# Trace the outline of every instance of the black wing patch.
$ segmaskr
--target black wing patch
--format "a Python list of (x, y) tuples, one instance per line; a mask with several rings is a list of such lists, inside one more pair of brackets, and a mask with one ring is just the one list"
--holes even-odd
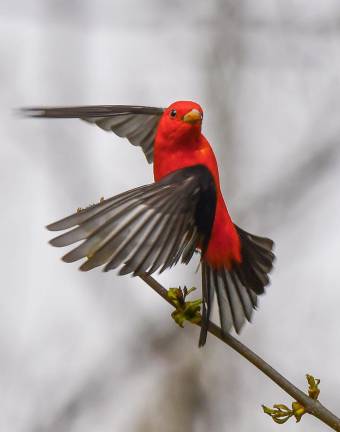
[(23, 108), (22, 111), (26, 116), (45, 118), (78, 118), (91, 123), (95, 124), (106, 131), (111, 131), (121, 137), (127, 138), (131, 144), (141, 147), (149, 163), (153, 162), (153, 146), (157, 128), (160, 118), (164, 111), (162, 108), (138, 106), (116, 105), (103, 105), (101, 106), (58, 107), (43, 107)]
[(202, 264), (202, 289), (203, 297), (202, 320), (202, 328), (199, 341), (199, 346), (203, 346), (206, 342), (208, 322), (210, 317), (214, 294), (216, 293), (221, 325), (223, 331), (227, 333), (233, 328), (239, 333), (246, 320), (251, 321), (253, 311), (257, 306), (257, 295), (264, 293), (265, 286), (269, 283), (268, 273), (272, 270), (273, 264), (275, 257), (272, 251), (274, 245), (273, 241), (267, 238), (256, 236), (245, 231), (235, 225), (241, 241), (241, 248), (242, 264), (235, 264), (230, 272), (226, 268), (214, 269), (204, 262)]
[[(56, 231), (74, 228), (69, 231), (51, 240), (52, 245), (60, 247), (69, 245), (82, 241), (83, 242), (64, 256), (63, 261), (72, 262), (84, 258), (88, 258), (79, 269), (86, 271), (103, 264), (106, 271), (122, 266), (119, 274), (133, 273), (135, 275), (146, 272), (151, 274), (157, 270), (161, 272), (177, 263), (181, 257), (183, 262), (188, 262), (198, 245), (207, 243), (205, 238), (207, 231), (201, 231), (196, 221), (196, 209), (202, 198), (202, 191), (206, 191), (208, 187), (212, 188), (211, 193), (216, 196), (216, 192), (211, 174), (204, 166), (198, 165), (176, 171), (158, 182), (137, 188), (114, 197), (72, 215), (48, 226), (49, 230)], [(214, 216), (215, 207), (212, 211)]]

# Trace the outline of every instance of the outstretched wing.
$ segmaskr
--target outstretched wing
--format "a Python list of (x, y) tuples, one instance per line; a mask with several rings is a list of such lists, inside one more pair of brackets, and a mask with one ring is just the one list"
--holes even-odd
[(139, 106), (117, 105), (102, 105), (100, 106), (53, 107), (40, 107), (24, 108), (21, 110), (24, 115), (32, 117), (49, 118), (78, 118), (91, 123), (95, 124), (104, 130), (115, 132), (118, 136), (127, 138), (133, 145), (141, 147), (149, 163), (153, 162), (153, 146), (157, 128), (160, 118), (163, 113), (164, 109), (162, 108)]
[(269, 284), (269, 279), (268, 274), (272, 269), (275, 256), (272, 251), (274, 244), (272, 240), (251, 234), (235, 226), (241, 241), (241, 247), (242, 263), (236, 264), (229, 271), (225, 268), (215, 269), (211, 267), (205, 262), (202, 263), (202, 290), (203, 294), (202, 327), (199, 343), (200, 346), (204, 345), (207, 337), (207, 330), (214, 294), (216, 292), (221, 325), (224, 332), (227, 333), (233, 328), (239, 333), (246, 320), (250, 321), (252, 317), (253, 311), (257, 305), (257, 296), (264, 293), (265, 286)]
[[(210, 230), (201, 231), (197, 217), (197, 209), (201, 199), (205, 197), (208, 189), (216, 197), (215, 187), (211, 174), (205, 166), (197, 165), (176, 171), (158, 182), (137, 188), (101, 202), (50, 225), (46, 228), (53, 231), (73, 229), (51, 240), (51, 244), (58, 247), (66, 246), (82, 241), (82, 243), (63, 257), (65, 262), (71, 262), (84, 258), (88, 258), (79, 269), (86, 271), (98, 266), (105, 265), (104, 270), (108, 271), (123, 264), (119, 274), (133, 273), (135, 275), (145, 272), (152, 273), (159, 269), (161, 271), (176, 264), (181, 257), (185, 264), (189, 261), (197, 246), (207, 244), (205, 237)], [(212, 208), (211, 224), (214, 217), (215, 208)]]

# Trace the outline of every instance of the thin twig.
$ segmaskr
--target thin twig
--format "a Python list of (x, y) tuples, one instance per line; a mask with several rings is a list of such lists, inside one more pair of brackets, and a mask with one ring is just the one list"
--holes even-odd
[[(340, 432), (340, 419), (325, 407), (318, 401), (311, 398), (305, 393), (295, 386), (260, 357), (238, 340), (229, 334), (223, 333), (220, 327), (209, 321), (208, 331), (236, 351), (255, 366), (266, 375), (294, 399), (299, 402), (305, 407), (306, 411), (319, 419), (333, 429)], [(140, 278), (154, 290), (165, 300), (174, 307), (176, 306), (173, 303), (168, 297), (166, 289), (151, 276), (147, 274), (141, 274)], [(200, 321), (196, 325), (201, 326)]]

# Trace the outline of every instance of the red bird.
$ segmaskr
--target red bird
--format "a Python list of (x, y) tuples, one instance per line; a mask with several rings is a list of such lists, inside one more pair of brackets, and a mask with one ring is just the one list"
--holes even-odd
[(207, 327), (214, 295), (216, 291), (222, 330), (228, 333), (233, 326), (238, 333), (246, 319), (250, 322), (253, 310), (257, 304), (257, 295), (262, 294), (269, 281), (268, 274), (272, 269), (274, 257), (272, 252), (273, 242), (269, 239), (253, 235), (236, 226), (231, 220), (221, 192), (217, 162), (211, 146), (201, 132), (203, 112), (199, 104), (189, 101), (181, 101), (171, 104), (167, 109), (139, 106), (96, 106), (60, 108), (24, 108), (24, 114), (35, 117), (64, 118), (79, 118), (97, 125), (103, 129), (127, 138), (133, 145), (141, 146), (149, 163), (154, 162), (154, 183), (134, 189), (103, 201), (52, 224), (47, 227), (50, 231), (70, 230), (51, 240), (52, 245), (60, 247), (84, 241), (63, 257), (63, 261), (70, 262), (86, 258), (80, 269), (86, 271), (104, 264), (104, 272), (121, 266), (120, 275), (131, 273), (135, 276), (145, 272), (151, 274), (157, 270), (161, 272), (175, 264), (180, 260), (187, 264), (196, 250), (201, 252), (203, 312), (202, 316), (203, 323), (199, 343), (200, 347), (205, 344), (207, 333)]

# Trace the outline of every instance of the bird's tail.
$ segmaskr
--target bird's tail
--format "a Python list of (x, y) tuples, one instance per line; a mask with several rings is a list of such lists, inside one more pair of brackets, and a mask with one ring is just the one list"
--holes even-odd
[(199, 346), (203, 346), (206, 342), (207, 332), (214, 295), (216, 293), (220, 319), (222, 330), (227, 334), (233, 326), (238, 334), (246, 320), (251, 321), (253, 311), (257, 306), (257, 296), (264, 293), (265, 286), (269, 284), (269, 279), (268, 274), (272, 269), (275, 256), (272, 251), (274, 244), (272, 240), (251, 234), (235, 226), (241, 241), (241, 253), (242, 259), (241, 263), (234, 263), (231, 270), (224, 268), (215, 269), (206, 262), (202, 261), (202, 294), (203, 298), (202, 319), (202, 327), (199, 342)]

